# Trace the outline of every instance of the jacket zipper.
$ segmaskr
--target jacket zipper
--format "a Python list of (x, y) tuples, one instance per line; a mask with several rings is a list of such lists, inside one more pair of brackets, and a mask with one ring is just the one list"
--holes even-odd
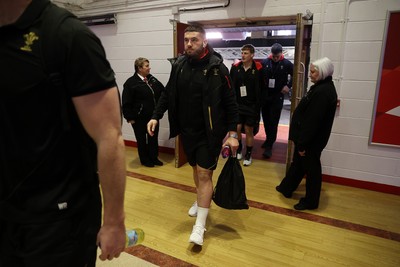
[(213, 130), (213, 124), (211, 114), (211, 106), (208, 106), (208, 110), (209, 120), (211, 130)]
[(146, 84), (150, 89), (152, 93), (153, 97), (154, 106), (156, 106), (155, 94), (153, 89), (147, 82)]

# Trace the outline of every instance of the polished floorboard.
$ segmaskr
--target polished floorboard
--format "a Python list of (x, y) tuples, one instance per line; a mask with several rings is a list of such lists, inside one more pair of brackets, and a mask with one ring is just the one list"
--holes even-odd
[[(188, 216), (187, 212), (196, 197), (191, 167), (187, 164), (180, 168), (175, 168), (173, 154), (159, 154), (165, 166), (149, 168), (140, 165), (136, 148), (127, 147), (126, 152), (127, 175), (126, 206), (126, 228), (142, 228), (145, 232), (145, 241), (140, 245), (128, 248), (119, 259), (108, 262), (97, 262), (99, 267), (120, 266), (225, 266), (229, 267), (244, 266), (380, 266), (400, 266), (400, 196), (333, 184), (323, 183), (320, 206), (317, 210), (300, 212), (292, 209), (305, 192), (304, 180), (291, 199), (284, 198), (274, 189), (284, 175), (286, 165), (256, 158), (251, 166), (243, 168), (246, 181), (246, 192), (250, 208), (246, 210), (228, 210), (220, 208), (213, 203), (210, 209), (204, 243), (202, 247), (187, 243), (195, 219)], [(220, 158), (218, 167), (214, 174), (214, 185), (226, 160)]]

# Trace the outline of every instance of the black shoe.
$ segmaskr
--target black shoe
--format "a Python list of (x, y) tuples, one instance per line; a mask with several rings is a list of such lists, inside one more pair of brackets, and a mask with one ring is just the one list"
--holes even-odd
[(304, 200), (304, 198), (303, 198), (301, 199), (300, 199), (299, 203), (295, 204), (294, 207), (295, 210), (313, 210), (318, 208), (318, 206), (311, 206), (307, 204)]
[(267, 147), (262, 155), (264, 156), (262, 157), (269, 158), (272, 156), (272, 148), (269, 148)]
[(163, 162), (159, 161), (161, 160), (156, 159), (154, 161), (153, 159), (153, 164), (159, 166), (163, 166)]
[(144, 166), (149, 167), (154, 167), (154, 164), (149, 162), (145, 162), (141, 164)]
[(261, 147), (262, 148), (266, 148), (267, 146), (267, 141), (264, 141)]
[(280, 192), (283, 196), (287, 198), (291, 198), (292, 197), (292, 193), (288, 193), (282, 192), (284, 191), (280, 188), (279, 184), (277, 187), (276, 185), (276, 191)]

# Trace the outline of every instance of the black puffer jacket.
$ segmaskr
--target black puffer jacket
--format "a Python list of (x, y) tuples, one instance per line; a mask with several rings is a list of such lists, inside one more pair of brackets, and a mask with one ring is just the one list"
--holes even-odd
[(290, 126), (289, 137), (297, 146), (299, 151), (310, 150), (322, 151), (328, 142), (332, 127), (337, 104), (337, 94), (331, 75), (324, 80), (319, 81), (313, 85), (305, 96), (301, 100), (293, 114)]
[(162, 91), (164, 90), (164, 86), (155, 77), (150, 74), (146, 77), (148, 80), (149, 86), (141, 79), (137, 73), (136, 73), (126, 81), (123, 86), (122, 101), (122, 107), (124, 118), (128, 121), (133, 120), (135, 121), (140, 120), (144, 120), (149, 121), (153, 113), (155, 106), (159, 99)]
[[(263, 70), (263, 74), (265, 77), (265, 83), (266, 85), (265, 90), (262, 90), (262, 101), (282, 95), (281, 91), (284, 86), (289, 86), (287, 87), (292, 88), (292, 79), (288, 80), (288, 75), (293, 76), (293, 64), (287, 59), (282, 55), (278, 62), (274, 62), (272, 59), (272, 53), (268, 58), (262, 61)], [(275, 79), (275, 84), (274, 88), (269, 88), (269, 79)]]
[[(203, 98), (203, 116), (209, 144), (212, 147), (218, 146), (221, 141), (226, 135), (228, 131), (236, 131), (238, 119), (238, 109), (235, 97), (235, 92), (231, 85), (232, 83), (229, 75), (229, 71), (223, 63), (222, 57), (218, 53), (214, 52), (212, 48), (208, 46), (210, 56), (208, 64), (204, 70), (207, 81), (203, 86), (202, 92)], [(170, 127), (170, 138), (175, 137), (182, 132), (178, 122), (178, 112), (186, 112), (177, 108), (178, 79), (181, 69), (188, 59), (184, 54), (176, 59), (172, 66), (170, 77), (166, 89), (162, 94), (160, 99), (153, 114), (152, 119), (160, 120), (163, 116), (167, 109)]]

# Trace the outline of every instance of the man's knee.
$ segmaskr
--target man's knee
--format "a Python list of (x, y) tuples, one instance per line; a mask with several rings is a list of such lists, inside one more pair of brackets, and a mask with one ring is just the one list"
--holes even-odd
[(213, 172), (212, 170), (206, 169), (198, 165), (196, 167), (196, 171), (198, 179), (202, 181), (211, 180)]

